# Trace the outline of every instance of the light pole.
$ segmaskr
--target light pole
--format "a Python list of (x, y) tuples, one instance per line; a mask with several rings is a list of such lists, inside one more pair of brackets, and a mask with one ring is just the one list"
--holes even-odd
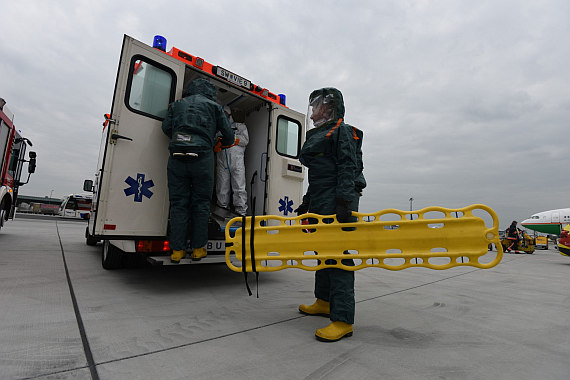
[(50, 198), (51, 200), (52, 196), (54, 190), (51, 190), (50, 193)]
[(409, 200), (410, 204), (410, 220), (413, 220), (413, 214), (411, 213), (413, 209), (412, 207), (413, 203), (413, 199), (414, 200), (411, 196)]

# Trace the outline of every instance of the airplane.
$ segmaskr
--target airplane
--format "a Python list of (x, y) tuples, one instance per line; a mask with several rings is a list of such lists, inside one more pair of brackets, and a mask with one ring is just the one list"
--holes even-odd
[(521, 225), (528, 229), (544, 233), (560, 236), (562, 232), (562, 228), (570, 223), (570, 208), (565, 208), (561, 209), (558, 209), (540, 212), (533, 215), (529, 218), (521, 222)]

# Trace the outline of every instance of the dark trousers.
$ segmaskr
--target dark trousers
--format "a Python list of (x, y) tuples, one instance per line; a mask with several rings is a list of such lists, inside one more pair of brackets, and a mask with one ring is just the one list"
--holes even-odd
[(342, 321), (350, 324), (354, 324), (355, 307), (354, 290), (354, 272), (335, 268), (327, 268), (316, 271), (315, 276), (315, 297), (325, 301), (330, 302), (330, 321)]
[[(170, 246), (172, 250), (186, 250), (188, 238), (192, 249), (204, 247), (208, 240), (208, 222), (210, 214), (210, 202), (213, 190), (214, 180), (214, 160), (213, 151), (200, 153), (198, 157), (192, 157), (180, 159), (169, 157), (167, 173), (170, 204)], [(187, 235), (190, 227), (190, 236)]]
[[(354, 285), (355, 277), (354, 271), (348, 271), (337, 268), (327, 268), (315, 271), (315, 288), (314, 293), (316, 298), (330, 302), (330, 321), (340, 321), (354, 325), (355, 305)], [(327, 207), (322, 207), (322, 215), (333, 214), (332, 206)], [(354, 211), (358, 210), (359, 199), (357, 197), (350, 206), (350, 209)], [(353, 259), (346, 259), (341, 262), (349, 266), (354, 266)], [(356, 221), (357, 217), (351, 217), (351, 221)], [(311, 200), (311, 205), (313, 204), (313, 200)]]

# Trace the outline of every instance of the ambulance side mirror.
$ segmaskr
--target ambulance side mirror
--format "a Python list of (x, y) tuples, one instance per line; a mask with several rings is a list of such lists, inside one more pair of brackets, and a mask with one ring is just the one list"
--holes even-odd
[(29, 160), (28, 169), (28, 173), (34, 173), (36, 168), (36, 152), (32, 151), (30, 151), (29, 154)]
[(94, 191), (93, 186), (93, 180), (86, 180), (84, 181), (83, 190), (88, 192), (92, 192)]

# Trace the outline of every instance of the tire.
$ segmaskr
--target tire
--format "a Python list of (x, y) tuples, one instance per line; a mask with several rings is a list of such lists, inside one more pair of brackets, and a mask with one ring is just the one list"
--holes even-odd
[(86, 240), (86, 244), (89, 246), (94, 246), (100, 241), (89, 234), (88, 227), (86, 227), (85, 236)]
[(123, 259), (124, 253), (119, 249), (113, 245), (107, 240), (105, 240), (103, 245), (102, 254), (102, 267), (107, 270), (118, 269), (123, 266)]
[(1, 201), (3, 202), (0, 202), (0, 230), (3, 226), (5, 221), (6, 213), (7, 213), (4, 206), (5, 201)]

